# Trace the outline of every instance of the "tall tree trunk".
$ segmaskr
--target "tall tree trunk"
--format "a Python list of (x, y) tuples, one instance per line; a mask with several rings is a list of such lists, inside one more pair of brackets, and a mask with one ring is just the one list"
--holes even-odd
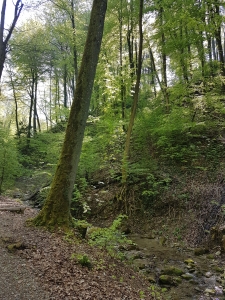
[[(32, 80), (31, 85), (30, 89), (31, 88), (29, 92), (30, 100), (29, 118), (28, 123), (27, 140), (27, 146), (29, 147), (31, 135), (32, 129), (32, 119), (33, 113), (34, 101), (35, 85), (35, 81), (33, 71), (32, 73)], [(35, 125), (34, 122), (34, 116), (33, 119), (33, 126)]]
[[(151, 62), (152, 68), (152, 72), (156, 78), (160, 87), (162, 93), (163, 93), (165, 99), (168, 96), (164, 93), (166, 92), (160, 79), (157, 71), (155, 65), (155, 61), (152, 50), (151, 51), (151, 47), (149, 47), (149, 54)], [(153, 81), (154, 83), (154, 78)]]
[(35, 136), (37, 133), (37, 78), (36, 71), (33, 76), (34, 76), (33, 79), (33, 92), (34, 90), (33, 95), (33, 135)]
[(180, 64), (181, 66), (183, 79), (185, 83), (188, 83), (188, 75), (187, 70), (186, 55), (187, 57), (184, 45), (184, 41), (185, 37), (183, 30), (183, 23), (184, 22), (180, 21), (180, 27), (179, 29), (180, 33), (180, 37), (179, 37), (181, 42), (180, 51)]
[[(55, 116), (55, 122), (58, 123), (58, 113), (60, 113), (60, 93), (59, 82), (59, 78), (57, 72), (55, 72), (55, 95), (54, 100)], [(59, 110), (57, 109), (57, 105), (59, 106)]]
[(209, 58), (210, 74), (211, 78), (212, 77), (214, 76), (213, 61), (212, 51), (211, 42), (211, 38), (207, 33), (207, 46)]
[(16, 130), (16, 135), (20, 138), (19, 120), (18, 119), (18, 104), (16, 91), (15, 86), (15, 82), (14, 84), (13, 77), (11, 69), (9, 72), (10, 82), (12, 87), (13, 95), (15, 106), (15, 114)]
[[(134, 27), (133, 14), (133, 0), (131, 0), (130, 3), (130, 15), (128, 27), (127, 36), (127, 43), (128, 47), (129, 59), (131, 74), (132, 78), (135, 73), (134, 66), (134, 35), (133, 31)], [(122, 5), (122, 0), (121, 1), (121, 7)], [(121, 22), (122, 24), (122, 21)]]
[(163, 27), (163, 10), (164, 12), (162, 5), (159, 10), (159, 15), (160, 25), (162, 32), (161, 36), (162, 50), (162, 54), (161, 52), (162, 58), (162, 84), (164, 92), (164, 96), (166, 104), (166, 110), (168, 113), (169, 109), (169, 97), (167, 89), (167, 57), (165, 51), (165, 43), (166, 43), (165, 39), (165, 35)]
[(138, 60), (137, 77), (135, 87), (133, 101), (131, 111), (130, 119), (127, 132), (125, 144), (125, 148), (123, 156), (122, 175), (122, 183), (126, 185), (127, 179), (127, 164), (129, 155), (130, 145), (130, 141), (133, 127), (136, 113), (139, 96), (140, 86), (141, 75), (142, 61), (143, 38), (142, 24), (143, 8), (143, 4), (144, 0), (140, 0), (139, 17), (139, 41)]
[(38, 83), (38, 78), (36, 73), (35, 89), (35, 100), (34, 113), (36, 117), (36, 121), (38, 126), (38, 131), (41, 132), (41, 127), (39, 117), (37, 110), (37, 101), (38, 97), (37, 99), (38, 95), (37, 91)]
[[(50, 127), (52, 127), (51, 123), (52, 125), (52, 68), (51, 66), (49, 77), (50, 84), (49, 85), (49, 119)], [(47, 112), (47, 108), (46, 111), (46, 119), (47, 131), (48, 129), (48, 116), (47, 118), (48, 113)]]
[(35, 225), (42, 225), (50, 227), (68, 227), (71, 222), (70, 206), (77, 170), (84, 134), (88, 113), (97, 64), (100, 50), (103, 32), (105, 15), (107, 7), (107, 0), (94, 0), (91, 15), (88, 33), (83, 56), (76, 87), (74, 99), (72, 104), (63, 146), (61, 154), (54, 178), (52, 183), (51, 188), (45, 203), (41, 211), (34, 220)]
[(63, 79), (63, 86), (64, 102), (64, 107), (67, 108), (68, 106), (68, 101), (67, 86), (67, 66), (65, 62), (64, 66)]
[[(187, 57), (189, 58), (187, 58), (189, 62), (189, 76), (191, 80), (192, 78), (193, 69), (192, 71), (191, 53), (191, 44), (189, 41), (187, 45), (187, 51), (188, 55)], [(187, 40), (188, 38), (188, 29), (186, 24), (185, 29), (185, 34)], [(188, 63), (187, 64), (188, 66)], [(187, 68), (188, 70), (188, 67)]]
[[(221, 28), (221, 24), (218, 24), (217, 29), (216, 27), (215, 34), (216, 42), (218, 50), (218, 54), (220, 63), (220, 72), (223, 77), (225, 77), (225, 65), (223, 49), (222, 45)], [(220, 13), (219, 9), (219, 5), (217, 4), (215, 5), (215, 9), (216, 17), (220, 18), (219, 17)], [(225, 85), (223, 81), (222, 80), (221, 87), (221, 92), (224, 93), (225, 91)]]
[(198, 49), (198, 54), (201, 64), (201, 70), (203, 82), (204, 82), (205, 76), (205, 53), (204, 44), (203, 33), (201, 30), (199, 33), (200, 38), (199, 36)]
[[(120, 0), (119, 20), (119, 42), (120, 60), (120, 90), (121, 104), (121, 108), (122, 114), (121, 112), (122, 120), (126, 119), (125, 118), (125, 87), (123, 77), (123, 48), (122, 39), (123, 25), (122, 6), (122, 0)], [(123, 131), (125, 131), (125, 126), (124, 124), (122, 125)], [(130, 53), (129, 56), (130, 58)]]
[[(71, 20), (73, 32), (73, 53), (74, 69), (74, 80), (75, 82), (73, 83), (76, 83), (78, 76), (78, 67), (77, 56), (76, 39), (76, 28), (74, 12), (74, 0), (71, 0)], [(75, 87), (75, 84), (74, 85)]]
[(214, 36), (212, 39), (212, 48), (213, 58), (215, 61), (218, 60), (218, 55), (216, 50), (216, 46)]

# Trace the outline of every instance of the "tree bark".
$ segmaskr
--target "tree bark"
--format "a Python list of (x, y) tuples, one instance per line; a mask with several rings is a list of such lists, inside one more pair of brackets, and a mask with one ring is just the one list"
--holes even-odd
[[(119, 45), (120, 69), (120, 88), (121, 106), (121, 115), (123, 122), (125, 119), (125, 88), (123, 76), (123, 47), (122, 38), (123, 26), (122, 7), (122, 0), (120, 0), (119, 17), (118, 16), (119, 22)], [(122, 127), (124, 132), (125, 132), (125, 126), (124, 123)]]
[(137, 77), (135, 86), (133, 102), (131, 110), (131, 114), (129, 123), (127, 133), (125, 144), (125, 148), (123, 156), (122, 175), (122, 183), (126, 185), (127, 179), (127, 162), (129, 154), (130, 145), (130, 141), (133, 127), (136, 113), (139, 96), (140, 86), (141, 73), (142, 63), (142, 59), (143, 39), (142, 23), (143, 7), (143, 0), (140, 0), (139, 21), (139, 41), (138, 60)]
[(76, 83), (78, 76), (78, 70), (77, 53), (76, 36), (76, 27), (74, 13), (74, 0), (72, 0), (71, 3), (71, 21), (73, 32), (73, 54), (74, 70), (74, 85), (76, 85)]
[(168, 84), (167, 81), (167, 56), (165, 52), (165, 46), (166, 42), (165, 35), (163, 27), (163, 14), (164, 10), (162, 6), (161, 6), (159, 10), (159, 16), (160, 26), (162, 29), (161, 39), (162, 47), (162, 54), (161, 52), (162, 58), (162, 84), (164, 92), (164, 96), (166, 104), (166, 110), (168, 113), (169, 109), (169, 97), (167, 89)]
[(71, 225), (71, 221), (70, 206), (78, 165), (87, 118), (96, 70), (101, 44), (103, 32), (105, 15), (107, 7), (107, 0), (94, 0), (91, 15), (88, 33), (83, 56), (78, 78), (74, 97), (69, 118), (64, 142), (61, 154), (55, 175), (48, 196), (44, 205), (37, 217), (33, 220), (34, 224), (44, 226), (58, 228), (56, 227), (66, 228)]
[[(29, 147), (31, 135), (32, 133), (32, 119), (34, 103), (34, 96), (35, 82), (35, 78), (33, 70), (31, 70), (32, 74), (32, 80), (30, 89), (29, 93), (30, 99), (29, 116), (28, 124), (27, 139), (27, 146)], [(33, 125), (35, 125), (34, 123)], [(33, 120), (34, 122), (34, 119)]]
[(10, 82), (12, 89), (13, 95), (15, 106), (15, 114), (16, 130), (16, 135), (17, 135), (19, 139), (20, 137), (20, 130), (19, 126), (18, 111), (18, 101), (16, 91), (15, 82), (13, 80), (13, 73), (11, 69), (10, 69), (8, 73), (9, 74)]

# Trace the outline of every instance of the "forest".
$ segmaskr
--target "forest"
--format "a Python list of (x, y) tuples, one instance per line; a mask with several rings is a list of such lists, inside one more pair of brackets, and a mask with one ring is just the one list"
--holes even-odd
[[(225, 242), (225, 188), (224, 184), (225, 164), (225, 3), (219, 0), (112, 0), (82, 0), (16, 1), (11, 19), (6, 22), (6, 11), (10, 1), (3, 0), (1, 9), (0, 44), (0, 195), (21, 199), (38, 209), (38, 214), (32, 221), (32, 225), (43, 226), (51, 229), (75, 227), (84, 230), (84, 238), (91, 224), (99, 229), (92, 231), (93, 244), (102, 246), (103, 241), (110, 240), (107, 250), (111, 252), (115, 241), (113, 235), (119, 227), (123, 232), (117, 239), (126, 244), (126, 234), (138, 234), (158, 242), (158, 248), (165, 246), (172, 248), (193, 247), (196, 255), (211, 255), (219, 249), (219, 265), (224, 260)], [(177, 286), (179, 282), (166, 278), (166, 284)], [(153, 299), (163, 299), (157, 292), (152, 288)], [(205, 295), (217, 295), (214, 286)], [(162, 274), (159, 278), (163, 284), (164, 277), (178, 274)], [(175, 299), (203, 299), (203, 298), (180, 297)], [(225, 289), (224, 277), (219, 284)]]

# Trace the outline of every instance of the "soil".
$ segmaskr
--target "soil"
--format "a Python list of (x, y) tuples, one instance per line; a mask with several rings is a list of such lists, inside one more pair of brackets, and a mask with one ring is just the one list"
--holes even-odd
[[(149, 299), (153, 299), (148, 289), (149, 283), (146, 279), (122, 262), (115, 259), (110, 256), (102, 250), (90, 246), (86, 240), (79, 239), (72, 231), (66, 234), (62, 232), (52, 233), (39, 228), (30, 227), (26, 225), (26, 220), (35, 216), (39, 212), (35, 209), (28, 207), (21, 213), (0, 210), (0, 300), (29, 300), (33, 299), (38, 300), (65, 299), (63, 300), (82, 299), (101, 300), (106, 299), (119, 300), (132, 299), (136, 300), (142, 298)], [(20, 204), (14, 200), (0, 196), (0, 205), (9, 206), (15, 205), (19, 206)], [(86, 256), (91, 263), (91, 268), (83, 266), (76, 260), (77, 255)]]

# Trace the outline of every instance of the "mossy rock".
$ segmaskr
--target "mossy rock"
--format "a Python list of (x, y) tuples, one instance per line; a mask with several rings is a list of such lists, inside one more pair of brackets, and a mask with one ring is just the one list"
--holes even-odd
[(86, 237), (87, 229), (92, 225), (87, 222), (88, 221), (82, 220), (74, 220), (74, 225), (75, 227), (78, 231), (83, 239)]
[(176, 277), (168, 275), (164, 275), (166, 274), (162, 275), (159, 278), (159, 283), (165, 285), (171, 285), (176, 286), (180, 283), (182, 282), (181, 278)]
[(213, 270), (217, 272), (218, 273), (223, 273), (224, 271), (224, 269), (218, 266), (213, 266)]
[(194, 249), (194, 254), (197, 256), (199, 256), (209, 253), (209, 249), (205, 248), (198, 248)]
[(18, 243), (10, 244), (8, 245), (7, 248), (9, 252), (13, 252), (17, 250), (21, 250), (26, 248), (25, 247), (23, 243), (21, 242), (16, 242)]
[(154, 274), (150, 274), (147, 276), (147, 280), (151, 283), (156, 283), (156, 281), (157, 283), (156, 278)]
[(167, 267), (163, 270), (160, 272), (165, 275), (180, 276), (185, 273), (184, 271), (174, 266), (169, 266)]
[(187, 258), (189, 259), (184, 260), (184, 263), (190, 265), (194, 265), (195, 263), (191, 258)]
[(165, 245), (167, 240), (166, 237), (160, 237), (159, 242), (161, 246), (164, 246)]
[(138, 259), (142, 259), (143, 255), (143, 253), (139, 251), (131, 250), (133, 251), (129, 251), (125, 253), (125, 257), (126, 259), (131, 261), (134, 260)]
[(141, 259), (135, 259), (133, 262), (133, 264), (137, 269), (142, 270), (146, 268), (147, 264), (147, 262), (145, 260)]
[(1, 240), (5, 243), (10, 242), (11, 238), (9, 237), (2, 237)]
[(182, 278), (186, 280), (190, 280), (193, 279), (193, 275), (188, 273), (184, 273), (186, 274), (181, 275)]

